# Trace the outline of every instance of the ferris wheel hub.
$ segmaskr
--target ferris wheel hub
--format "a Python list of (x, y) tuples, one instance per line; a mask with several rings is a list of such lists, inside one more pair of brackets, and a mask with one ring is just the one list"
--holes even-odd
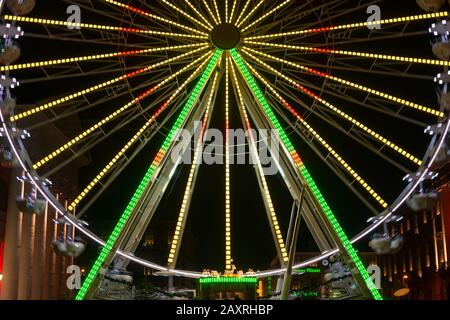
[(216, 26), (212, 31), (211, 36), (211, 40), (214, 45), (218, 48), (224, 50), (230, 50), (237, 47), (239, 45), (241, 38), (241, 33), (239, 29), (233, 24), (229, 23), (223, 23)]

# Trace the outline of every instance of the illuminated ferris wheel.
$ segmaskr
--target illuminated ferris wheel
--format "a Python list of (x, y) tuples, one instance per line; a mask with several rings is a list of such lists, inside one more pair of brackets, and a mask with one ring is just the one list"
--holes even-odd
[[(331, 257), (345, 265), (344, 278), (352, 278), (354, 291), (348, 293), (378, 300), (382, 298), (352, 245), (401, 218), (396, 212), (406, 203), (415, 210), (424, 210), (435, 204), (436, 198), (428, 183), (434, 176), (434, 169), (447, 161), (446, 139), (449, 127), (447, 116), (450, 101), (447, 92), (450, 47), (443, 1), (417, 1), (427, 12), (401, 16), (376, 17), (377, 5), (383, 6), (384, 1), (322, 1), (223, 0), (129, 1), (121, 0), (61, 1), (71, 15), (67, 21), (40, 9), (34, 0), (5, 1), (11, 14), (3, 14), (1, 66), (1, 142), (2, 164), (22, 169), (23, 192), (17, 201), (22, 212), (40, 215), (48, 204), (60, 214), (59, 223), (68, 225), (73, 231), (53, 240), (54, 249), (61, 255), (75, 257), (83, 253), (86, 239), (100, 244), (102, 249), (78, 292), (77, 299), (93, 298), (107, 269), (113, 264), (115, 271), (124, 270), (130, 261), (172, 275), (199, 278), (209, 276), (200, 271), (177, 270), (177, 262), (199, 171), (213, 115), (220, 113), (224, 123), (223, 182), (225, 189), (221, 214), (225, 222), (224, 257), (226, 274), (231, 271), (233, 260), (232, 219), (232, 175), (235, 141), (229, 137), (233, 112), (241, 121), (237, 126), (246, 131), (245, 141), (257, 178), (255, 185), (261, 193), (281, 269), (256, 272), (251, 277), (262, 277), (284, 273)], [(165, 267), (138, 257), (134, 254), (186, 152), (192, 153), (184, 194), (172, 199), (179, 202), (179, 211)], [(83, 218), (135, 159), (151, 146), (152, 159), (128, 205), (124, 209), (108, 238), (102, 240)], [(297, 146), (298, 141), (312, 153), (374, 218), (357, 222), (361, 233), (347, 236), (333, 209), (336, 198), (325, 198)], [(69, 203), (61, 203), (50, 183), (60, 172), (90, 153), (96, 171)], [(289, 230), (282, 230), (277, 211), (277, 199), (272, 198), (260, 152), (261, 140), (270, 153), (294, 203)], [(33, 132), (54, 124), (68, 123), (75, 117), (83, 121), (64, 142), (38, 154), (29, 152), (31, 146), (40, 143), (33, 138)], [(390, 41), (398, 42), (431, 33), (434, 38), (433, 51), (437, 58), (415, 57), (406, 47), (403, 54), (390, 53), (390, 47), (374, 45)], [(432, 82), (438, 82), (440, 102), (432, 106), (414, 101), (415, 92), (398, 95), (395, 87), (397, 83)], [(305, 223), (322, 255), (306, 261), (293, 261), (301, 219)], [(399, 236), (382, 232), (371, 239), (371, 247), (381, 255), (400, 249), (402, 241)], [(17, 42), (22, 36), (37, 39), (43, 45), (25, 58)], [(22, 104), (20, 95), (13, 96), (19, 83), (21, 88), (46, 93), (31, 104)], [(407, 177), (392, 199), (383, 195), (386, 186), (399, 185), (399, 177)], [(403, 128), (411, 128), (407, 140), (414, 143), (414, 150), (404, 146)], [(430, 30), (417, 29), (413, 26), (424, 23), (433, 24)], [(277, 133), (263, 139), (256, 133), (263, 131)], [(367, 21), (367, 8), (372, 7), (375, 18)], [(106, 143), (110, 152), (97, 156)], [(430, 67), (445, 71), (435, 77)], [(385, 185), (373, 184), (381, 174)], [(361, 150), (361, 156), (355, 156), (355, 150)]]

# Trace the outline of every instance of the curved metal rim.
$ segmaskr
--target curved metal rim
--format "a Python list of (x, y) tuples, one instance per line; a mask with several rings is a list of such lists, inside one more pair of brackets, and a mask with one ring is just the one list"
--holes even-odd
[[(15, 140), (12, 136), (8, 125), (5, 120), (2, 110), (0, 108), (0, 117), (1, 125), (5, 131), (6, 137), (25, 174), (40, 193), (56, 211), (60, 214), (73, 226), (83, 234), (98, 244), (102, 246), (106, 244), (104, 240), (99, 237), (87, 228), (80, 224), (75, 217), (68, 212), (43, 183), (34, 178), (40, 176), (32, 168), (31, 160), (20, 139)], [(445, 129), (439, 142), (437, 148), (433, 148), (440, 133), (435, 133), (424, 159), (427, 159), (431, 154), (431, 159), (428, 164), (423, 164), (419, 170), (422, 174), (417, 182), (410, 183), (388, 209), (380, 213), (379, 217), (383, 217), (369, 227), (365, 229), (351, 240), (352, 245), (363, 239), (379, 227), (397, 211), (407, 200), (414, 192), (422, 181), (430, 171), (445, 141), (450, 129), (450, 119), (446, 119)], [(192, 278), (200, 278), (204, 276), (201, 272), (189, 271), (164, 267), (145, 259), (137, 257), (132, 253), (119, 250), (115, 253), (121, 256), (140, 265), (173, 275)], [(332, 250), (297, 264), (292, 268), (301, 268), (317, 262), (318, 262), (340, 251), (336, 248)], [(264, 277), (282, 274), (287, 270), (284, 268), (280, 268), (258, 272), (251, 276)], [(23, 159), (20, 157), (18, 149), (24, 152)], [(11, 90), (8, 87), (7, 91)]]

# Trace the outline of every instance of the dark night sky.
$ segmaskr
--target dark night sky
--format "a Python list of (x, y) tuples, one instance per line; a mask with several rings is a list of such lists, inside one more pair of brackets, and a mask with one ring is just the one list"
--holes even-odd
[[(238, 268), (266, 269), (276, 254), (254, 171), (251, 166), (234, 166), (231, 173), (232, 189), (232, 204), (233, 256)], [(209, 268), (223, 269), (224, 251), (224, 166), (203, 166), (200, 171), (188, 222), (188, 227), (194, 243), (195, 255), (192, 260), (196, 269)], [(392, 201), (401, 192), (403, 174), (329, 127), (313, 115), (308, 120), (386, 199)], [(92, 230), (105, 237), (110, 232), (146, 170), (163, 138), (159, 134), (150, 146), (145, 149), (114, 184), (89, 211), (86, 219), (91, 223)], [(299, 138), (292, 135), (293, 141), (320, 188), (349, 235), (354, 235), (364, 227), (369, 214), (367, 210)], [(426, 149), (427, 141), (422, 128), (395, 121), (379, 113), (363, 110), (358, 106), (347, 103), (340, 99), (324, 96), (356, 117), (367, 122), (373, 128), (392, 138), (416, 155), (422, 155)], [(434, 84), (430, 81), (362, 74), (353, 72), (332, 71), (338, 76), (430, 106), (437, 106)], [(20, 62), (89, 54), (122, 49), (121, 45), (104, 46), (56, 41), (26, 37), (20, 40), (23, 52)], [(111, 78), (111, 74), (68, 80), (24, 85), (15, 92), (21, 105), (31, 105), (68, 92), (74, 92), (89, 85)], [(343, 49), (419, 57), (433, 58), (429, 45), (431, 38), (426, 35), (421, 36), (354, 44), (338, 48)], [(83, 187), (98, 169), (102, 167), (143, 122), (142, 118), (107, 141), (100, 144), (91, 154), (93, 162), (80, 171), (80, 183)], [(164, 221), (176, 219), (184, 190), (189, 167), (184, 165), (178, 169), (170, 186), (159, 207), (151, 227), (156, 228)], [(268, 178), (275, 206), (283, 229), (286, 234), (292, 200), (280, 176)], [(409, 7), (402, 1), (382, 1), (381, 6), (383, 18), (422, 13), (414, 1), (409, 0)], [(66, 5), (62, 1), (39, 1), (33, 16), (64, 20)], [(87, 127), (110, 111), (130, 100), (128, 95), (94, 110), (80, 114), (81, 126)], [(215, 108), (211, 128), (222, 128), (224, 111), (222, 90)], [(362, 11), (334, 19), (331, 24), (351, 23), (365, 20), (367, 15)], [(303, 226), (299, 250), (316, 250), (311, 238)], [(439, 72), (439, 68), (424, 66), (414, 66), (410, 72), (431, 76)], [(87, 13), (82, 18), (89, 22), (114, 24), (106, 18)], [(19, 80), (41, 76), (40, 71), (22, 71), (15, 75)], [(430, 21), (411, 24), (408, 30), (422, 31), (428, 29)], [(25, 32), (44, 33), (44, 28), (32, 25), (24, 25)], [(431, 123), (432, 119), (413, 112), (405, 111), (406, 115)], [(233, 127), (240, 127), (238, 111), (234, 108), (231, 115)], [(311, 45), (323, 42), (323, 35), (306, 39), (305, 43)], [(367, 38), (368, 30), (354, 32), (353, 37)], [(152, 57), (129, 58), (126, 63), (141, 62)], [(98, 249), (92, 244), (86, 260)], [(129, 36), (128, 43), (136, 42), (136, 37)], [(386, 152), (390, 156), (402, 162), (396, 155)], [(97, 7), (112, 10), (94, 0), (99, 3)], [(302, 96), (306, 104), (312, 102)], [(360, 61), (361, 65), (367, 65), (367, 61)], [(301, 107), (297, 106), (299, 111), (306, 113)], [(184, 246), (180, 255), (186, 254)], [(360, 98), (360, 94), (355, 92), (354, 96)], [(415, 170), (403, 161), (409, 169)], [(137, 79), (137, 84), (145, 79)], [(298, 24), (307, 23), (306, 19)]]

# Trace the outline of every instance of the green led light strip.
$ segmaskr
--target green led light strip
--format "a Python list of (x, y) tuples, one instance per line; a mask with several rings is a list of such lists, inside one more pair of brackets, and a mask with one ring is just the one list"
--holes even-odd
[(246, 80), (256, 98), (263, 108), (265, 112), (275, 129), (277, 130), (282, 142), (290, 153), (300, 172), (306, 181), (316, 198), (330, 223), (340, 239), (343, 246), (357, 268), (372, 295), (375, 300), (383, 300), (382, 297), (368, 273), (352, 244), (340, 225), (309, 172), (299, 156), (290, 140), (272, 110), (259, 87), (236, 49), (232, 49), (230, 52), (236, 64)]
[(198, 282), (202, 285), (207, 284), (221, 284), (230, 283), (228, 284), (245, 283), (256, 284), (257, 282), (257, 278), (255, 277), (243, 277), (239, 278), (227, 277), (221, 277), (217, 278), (212, 277), (208, 278), (200, 278)]
[(201, 92), (203, 87), (210, 77), (221, 55), (222, 50), (218, 49), (213, 56), (189, 98), (158, 153), (141, 182), (128, 205), (119, 220), (119, 221), (108, 239), (99, 256), (92, 267), (76, 297), (75, 300), (83, 300), (101, 268), (114, 246), (119, 236), (145, 190), (151, 181), (164, 156), (167, 152), (177, 133), (190, 112)]

